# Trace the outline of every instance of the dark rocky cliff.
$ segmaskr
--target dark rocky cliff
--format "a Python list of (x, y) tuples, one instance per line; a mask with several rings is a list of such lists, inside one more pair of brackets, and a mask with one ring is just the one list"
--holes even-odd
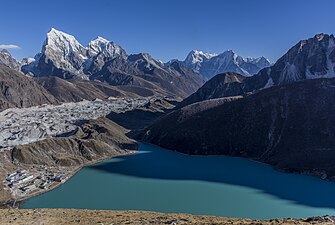
[[(335, 156), (335, 107), (333, 103), (335, 96), (335, 79), (317, 79), (302, 81), (283, 86), (273, 87), (231, 102), (225, 102), (220, 99), (212, 100), (211, 107), (208, 107), (208, 101), (200, 102), (180, 109), (164, 117), (145, 130), (142, 134), (141, 139), (165, 148), (189, 154), (220, 154), (245, 157), (268, 163), (280, 169), (298, 172), (308, 172), (323, 171), (330, 176), (335, 176), (335, 168), (334, 164)], [(213, 102), (218, 104), (213, 106)]]

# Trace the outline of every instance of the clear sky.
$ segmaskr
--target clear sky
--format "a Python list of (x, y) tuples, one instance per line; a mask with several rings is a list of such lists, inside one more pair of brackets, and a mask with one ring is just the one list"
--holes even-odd
[(217, 53), (232, 49), (242, 56), (264, 56), (273, 61), (277, 59), (299, 40), (311, 37), (318, 33), (335, 33), (334, 16), (335, 0), (89, 0), (35, 0), (31, 1), (23, 0), (5, 0), (1, 2), (0, 24), (1, 28), (0, 39), (0, 45), (18, 45), (20, 49), (10, 48), (11, 53), (18, 59), (29, 56), (33, 56), (41, 50), (41, 46), (49, 29), (52, 27), (74, 35), (85, 47), (89, 41), (97, 36), (102, 36), (119, 44), (129, 53), (148, 52), (154, 57), (166, 61), (173, 58), (184, 59), (190, 50), (195, 49)]

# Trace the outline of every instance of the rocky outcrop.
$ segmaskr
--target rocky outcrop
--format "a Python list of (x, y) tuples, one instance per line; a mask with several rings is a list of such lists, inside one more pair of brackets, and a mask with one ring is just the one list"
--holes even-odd
[(15, 107), (27, 107), (44, 104), (53, 104), (58, 102), (51, 94), (42, 87), (35, 82), (32, 78), (25, 76), (19, 72), (12, 69), (4, 65), (0, 65), (0, 111), (8, 108)]
[[(197, 103), (196, 107), (189, 105), (164, 117), (145, 130), (142, 134), (142, 140), (170, 149), (189, 154), (220, 154), (250, 158), (270, 164), (279, 169), (295, 172), (300, 172), (316, 174), (325, 174), (329, 177), (335, 176), (335, 168), (333, 164), (335, 157), (335, 131), (334, 127), (335, 121), (335, 108), (333, 102), (335, 95), (335, 79), (313, 79), (293, 83), (288, 85), (273, 87), (231, 102), (226, 102), (215, 107), (205, 107), (206, 101)], [(221, 99), (213, 99), (215, 103)], [(196, 108), (197, 112), (191, 112)]]

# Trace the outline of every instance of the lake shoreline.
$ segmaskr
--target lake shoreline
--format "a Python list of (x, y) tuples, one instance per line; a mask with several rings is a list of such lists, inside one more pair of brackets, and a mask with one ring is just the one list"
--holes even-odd
[(11, 199), (10, 201), (6, 202), (3, 204), (4, 208), (10, 209), (11, 208), (20, 209), (21, 204), (28, 200), (32, 198), (46, 193), (55, 190), (65, 184), (79, 172), (84, 168), (87, 167), (115, 158), (129, 155), (138, 153), (137, 152), (137, 150), (126, 150), (129, 152), (116, 156), (111, 156), (113, 157), (108, 156), (97, 160), (92, 161), (84, 165), (78, 167), (74, 169), (71, 173), (67, 174), (68, 178), (65, 181), (57, 183), (52, 187), (46, 190), (40, 190), (36, 193), (33, 193), (24, 197), (16, 199)]

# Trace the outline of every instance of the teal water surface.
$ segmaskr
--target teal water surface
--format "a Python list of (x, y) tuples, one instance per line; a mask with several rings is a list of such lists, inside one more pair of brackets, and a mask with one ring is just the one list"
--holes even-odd
[(139, 210), (224, 216), (229, 217), (240, 217), (256, 219), (264, 219), (288, 217), (306, 217), (318, 215), (335, 214), (335, 182), (330, 182), (309, 176), (281, 173), (266, 165), (245, 159), (222, 156), (189, 156), (165, 150), (156, 146), (140, 143), (140, 153), (112, 159), (83, 169), (61, 187), (41, 195), (32, 198), (22, 203), (21, 208), (68, 208), (134, 210)]

